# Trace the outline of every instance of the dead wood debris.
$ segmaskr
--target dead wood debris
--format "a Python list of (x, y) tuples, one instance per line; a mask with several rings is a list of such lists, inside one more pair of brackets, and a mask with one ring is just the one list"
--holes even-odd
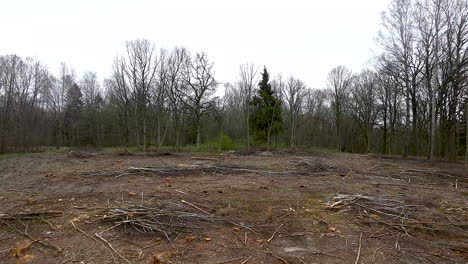
[(443, 232), (453, 237), (466, 236), (466, 223), (462, 222), (458, 223), (450, 221), (450, 223), (443, 221), (432, 221), (434, 222), (421, 221), (417, 218), (422, 211), (422, 206), (406, 204), (405, 202), (391, 197), (385, 197), (365, 195), (361, 194), (355, 195), (337, 194), (330, 199), (324, 206), (328, 209), (335, 210), (350, 211), (358, 213), (357, 222), (361, 224), (380, 224), (411, 236), (417, 236), (417, 231), (432, 232)]
[(301, 168), (309, 170), (318, 171), (322, 171), (334, 169), (336, 168), (333, 165), (329, 164), (323, 159), (304, 157), (297, 157), (293, 160), (292, 165), (298, 168)]
[(67, 152), (66, 156), (70, 158), (75, 158), (79, 159), (90, 158), (95, 156), (98, 154), (93, 153), (78, 151), (72, 151), (74, 150)]
[(40, 212), (32, 212), (22, 213), (8, 214), (4, 214), (0, 213), (0, 219), (3, 220), (24, 220), (43, 219), (48, 218), (59, 217), (63, 215), (63, 212), (59, 211), (42, 211)]
[(185, 201), (183, 202), (169, 202), (157, 205), (127, 202), (126, 205), (119, 208), (111, 208), (104, 212), (105, 216), (100, 219), (100, 221), (119, 223), (132, 227), (137, 231), (143, 233), (158, 233), (167, 236), (167, 234), (190, 233), (196, 232), (196, 230), (209, 225), (223, 222), (222, 218), (209, 214), (204, 209), (202, 214), (196, 213), (190, 210), (191, 206), (187, 208), (187, 204), (192, 204)]
[(203, 157), (199, 157), (193, 156), (195, 157), (191, 157), (191, 159), (196, 160), (206, 160), (211, 161), (215, 161), (219, 160), (217, 158)]
[(18, 229), (14, 226), (5, 221), (0, 219), (0, 222), (11, 228), (11, 229), (15, 231), (32, 241), (32, 243), (38, 243), (43, 246), (54, 250), (58, 253), (62, 253), (63, 251), (63, 249), (51, 244), (45, 242), (39, 239), (37, 239), (33, 237), (27, 232), (28, 228), (28, 225), (25, 225), (25, 231), (22, 231)]
[(373, 196), (360, 194), (354, 195), (340, 194), (336, 194), (326, 205), (326, 209), (341, 209), (344, 207), (351, 208), (357, 210), (366, 210), (370, 213), (402, 219), (409, 219), (412, 214), (416, 213), (419, 206), (417, 205), (407, 205), (402, 201), (386, 197)]
[(210, 164), (198, 164), (188, 165), (182, 164), (177, 168), (155, 167), (130, 167), (128, 171), (146, 172), (150, 172), (160, 174), (169, 174), (173, 173), (186, 174), (196, 174), (196, 172), (208, 173), (227, 174), (240, 173), (238, 174), (246, 173), (250, 173), (266, 175), (279, 175), (298, 174), (302, 174), (302, 172), (290, 171), (272, 171), (266, 170), (252, 169), (240, 167), (227, 166)]
[(154, 176), (172, 176), (191, 175), (214, 174), (226, 175), (233, 174), (248, 174), (271, 175), (306, 175), (308, 172), (298, 171), (277, 171), (265, 170), (250, 168), (229, 166), (209, 164), (179, 164), (178, 167), (130, 167), (126, 170), (119, 170), (113, 171), (109, 170), (99, 171), (94, 171), (82, 173), (81, 176), (90, 176), (117, 177), (137, 175)]
[(127, 150), (122, 150), (124, 151), (117, 152), (116, 155), (119, 156), (136, 156), (155, 157), (159, 157), (170, 156), (174, 156), (175, 154), (168, 152), (131, 152)]

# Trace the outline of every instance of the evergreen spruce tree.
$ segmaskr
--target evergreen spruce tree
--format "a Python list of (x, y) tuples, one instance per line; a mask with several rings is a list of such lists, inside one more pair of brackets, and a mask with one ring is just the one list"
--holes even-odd
[(251, 102), (253, 106), (253, 113), (250, 118), (252, 133), (257, 141), (266, 142), (269, 149), (271, 140), (272, 137), (280, 132), (284, 129), (282, 117), (282, 109), (281, 105), (282, 103), (273, 90), (269, 78), (268, 70), (264, 68), (257, 93), (253, 98)]

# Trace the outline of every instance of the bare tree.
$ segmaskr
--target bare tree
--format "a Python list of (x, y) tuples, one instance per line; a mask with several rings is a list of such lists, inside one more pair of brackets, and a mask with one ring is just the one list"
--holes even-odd
[(214, 78), (213, 63), (209, 61), (206, 53), (201, 52), (196, 54), (192, 62), (190, 60), (190, 67), (188, 67), (184, 76), (185, 78), (186, 89), (180, 89), (179, 91), (184, 99), (183, 101), (187, 107), (191, 110), (195, 117), (197, 140), (197, 150), (200, 150), (201, 138), (201, 118), (211, 109), (211, 102), (209, 98), (214, 92), (217, 84)]
[(120, 127), (123, 132), (121, 136), (121, 141), (126, 148), (129, 144), (130, 128), (130, 123), (132, 111), (132, 97), (130, 88), (126, 76), (125, 67), (125, 62), (123, 58), (116, 57), (114, 61), (112, 73), (112, 77), (104, 83), (107, 87), (110, 93), (111, 103), (115, 107), (118, 117)]
[(142, 142), (143, 150), (147, 148), (147, 115), (148, 101), (151, 87), (154, 83), (158, 61), (155, 55), (155, 49), (153, 44), (149, 40), (143, 39), (138, 39), (127, 42), (127, 58), (125, 66), (125, 72), (128, 79), (128, 83), (135, 101), (135, 108), (136, 134), (137, 145), (140, 146), (140, 139)]
[(102, 102), (102, 98), (100, 90), (100, 86), (97, 79), (97, 74), (94, 72), (85, 72), (80, 82), (81, 89), (83, 94), (83, 99), (86, 117), (87, 133), (87, 141), (95, 146), (100, 145), (102, 140), (102, 129), (100, 129), (100, 125), (98, 122), (99, 116), (98, 116), (101, 106)]
[(366, 144), (366, 152), (371, 152), (371, 140), (373, 128), (378, 114), (377, 105), (376, 94), (377, 94), (375, 73), (365, 70), (354, 78), (353, 87), (351, 92), (353, 97), (352, 100), (352, 112), (358, 122), (363, 130)]
[[(415, 76), (412, 72), (413, 60), (414, 57), (413, 48), (415, 42), (414, 31), (414, 22), (412, 19), (412, 5), (410, 0), (395, 0), (391, 2), (388, 13), (384, 13), (382, 18), (384, 27), (387, 34), (380, 34), (380, 43), (388, 56), (388, 60), (392, 61), (393, 66), (398, 68), (401, 74), (396, 75), (403, 80), (402, 81), (403, 86), (400, 88), (404, 91), (405, 97), (405, 104), (406, 108), (405, 121), (405, 131), (403, 156), (407, 156), (409, 151), (411, 120), (410, 112), (411, 106), (410, 102), (411, 94), (415, 94), (415, 89), (412, 77)], [(413, 109), (416, 109), (416, 105), (413, 104)]]
[(336, 145), (337, 149), (341, 151), (343, 146), (342, 137), (342, 120), (345, 106), (351, 84), (352, 75), (350, 70), (349, 70), (344, 66), (338, 66), (330, 71), (327, 81), (327, 85), (329, 90), (330, 97), (335, 119)]
[(190, 56), (189, 52), (184, 48), (177, 48), (176, 46), (169, 56), (167, 64), (168, 72), (167, 71), (168, 83), (167, 92), (170, 112), (171, 112), (172, 121), (175, 137), (175, 146), (178, 151), (180, 150), (180, 144), (181, 122), (183, 109), (184, 105), (180, 91), (185, 90), (186, 86), (184, 79), (184, 74), (188, 71)]
[(252, 92), (258, 81), (257, 72), (258, 74), (258, 67), (252, 64), (244, 64), (240, 66), (240, 70), (239, 74), (240, 80), (238, 81), (238, 85), (241, 90), (245, 95), (245, 100), (244, 104), (246, 119), (245, 117), (246, 131), (247, 149), (251, 148), (250, 147), (250, 114), (251, 108), (250, 104), (252, 96)]
[(424, 70), (423, 72), (429, 99), (430, 130), (429, 134), (430, 136), (428, 158), (432, 160), (434, 158), (436, 135), (436, 121), (437, 123), (436, 99), (440, 84), (439, 79), (439, 48), (440, 38), (439, 36), (442, 29), (442, 12), (441, 8), (444, 0), (426, 0), (416, 2), (416, 6), (415, 19), (418, 33), (418, 41), (422, 51), (421, 54), (424, 64)]
[(165, 49), (161, 49), (159, 54), (158, 63), (156, 63), (157, 70), (156, 71), (156, 76), (152, 91), (151, 103), (156, 120), (157, 119), (155, 132), (157, 133), (156, 143), (158, 152), (160, 150), (166, 137), (167, 131), (169, 126), (166, 121), (164, 132), (161, 131), (162, 123), (164, 116), (166, 108), (167, 98), (170, 81), (169, 75), (168, 58), (168, 53)]
[(303, 109), (304, 100), (306, 87), (302, 81), (291, 76), (287, 81), (282, 91), (284, 101), (286, 102), (287, 109), (289, 117), (290, 139), (290, 146), (291, 148), (295, 147), (296, 141), (296, 134), (298, 119)]
[[(325, 142), (324, 137), (326, 113), (327, 108), (326, 103), (327, 97), (328, 95), (326, 91), (321, 89), (307, 89), (305, 94), (305, 119), (307, 124), (306, 129), (306, 138), (310, 137), (311, 138), (307, 141), (316, 148), (317, 143), (321, 144)], [(320, 135), (323, 140), (317, 140)]]

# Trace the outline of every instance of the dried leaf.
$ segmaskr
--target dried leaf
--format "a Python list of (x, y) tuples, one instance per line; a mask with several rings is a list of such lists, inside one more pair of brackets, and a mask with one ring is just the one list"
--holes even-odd
[(205, 241), (210, 242), (208, 241), (212, 241), (212, 238), (207, 237), (206, 239), (205, 237)]
[(191, 242), (197, 238), (191, 234), (186, 237), (186, 241), (188, 244), (193, 243)]
[(22, 256), (26, 250), (30, 247), (33, 242), (29, 242), (17, 246), (16, 248), (12, 249), (12, 254), (13, 256), (18, 258)]
[(152, 264), (164, 264), (168, 263), (168, 261), (172, 253), (170, 252), (165, 252), (163, 253), (159, 253), (155, 255), (153, 255), (153, 260)]
[(134, 192), (128, 192), (128, 195), (130, 196), (134, 196), (137, 194)]
[(22, 257), (20, 263), (28, 263), (32, 261), (35, 257), (34, 255), (26, 255)]
[(256, 243), (263, 244), (267, 242), (267, 240), (263, 239), (258, 239), (254, 241), (258, 242)]

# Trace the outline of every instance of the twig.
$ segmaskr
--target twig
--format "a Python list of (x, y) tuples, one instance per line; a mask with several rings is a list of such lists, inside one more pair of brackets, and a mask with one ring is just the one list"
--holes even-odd
[(343, 181), (346, 181), (347, 177), (353, 172), (351, 169), (343, 179)]
[(182, 194), (187, 194), (187, 193), (177, 189), (173, 190), (175, 191)]
[(166, 230), (165, 232), (164, 230), (164, 234), (169, 243), (171, 244), (172, 248), (176, 248), (175, 247), (167, 234)]
[(411, 249), (404, 248), (406, 249), (404, 250), (409, 250), (411, 251), (420, 253), (429, 255), (441, 258), (448, 260), (450, 260), (454, 262), (459, 263), (459, 261), (455, 259), (441, 255), (441, 254), (434, 253), (422, 251)]
[(245, 264), (254, 256), (249, 256), (248, 258), (244, 260), (241, 264)]
[(43, 246), (51, 248), (55, 250), (56, 252), (61, 253), (62, 253), (63, 249), (59, 248), (60, 247), (55, 246), (34, 238), (25, 231), (24, 232), (20, 230), (6, 222), (0, 219), (0, 221), (6, 225), (20, 234), (26, 237), (32, 241), (40, 244)]
[(97, 239), (92, 237), (89, 235), (84, 231), (76, 226), (72, 220), (68, 221), (71, 223), (74, 228), (83, 234), (87, 237), (95, 241), (100, 243), (98, 239), (97, 241)]
[(41, 221), (42, 221), (48, 224), (51, 229), (53, 230), (57, 230), (57, 228), (55, 228), (51, 222), (47, 220), (43, 217), (41, 217)]
[(141, 251), (142, 250), (153, 247), (157, 245), (161, 244), (161, 241), (159, 241), (155, 243), (144, 247), (141, 247)]
[(212, 214), (201, 208), (195, 205), (184, 200), (181, 200), (181, 202), (200, 211), (208, 215), (212, 215)]
[[(96, 242), (101, 245), (105, 247), (102, 243), (102, 242), (95, 238), (89, 235), (84, 231), (75, 225), (73, 221), (70, 220), (70, 222), (74, 228), (84, 235), (90, 239), (94, 240)], [(117, 262), (114, 255), (112, 254), (112, 250), (110, 253), (111, 255), (114, 260), (114, 262)]]
[(207, 160), (214, 161), (219, 160), (215, 158), (201, 157), (191, 157), (191, 159), (198, 160)]
[(243, 259), (245, 257), (237, 257), (239, 258), (235, 258), (219, 262), (215, 263), (218, 264), (222, 264), (231, 262)]
[(80, 255), (86, 251), (88, 249), (83, 249), (81, 250), (72, 257), (67, 259), (60, 263), (63, 264), (64, 264), (74, 260)]
[(116, 250), (115, 249), (112, 245), (112, 244), (102, 237), (99, 233), (95, 233), (96, 238), (97, 237), (101, 240), (108, 245), (109, 248), (121, 258), (127, 262), (127, 263), (131, 264), (131, 262), (122, 255)]
[(284, 259), (278, 256), (271, 253), (270, 254), (270, 255), (281, 261), (285, 264), (289, 264), (287, 263), (289, 262)]
[(361, 252), (362, 238), (362, 234), (361, 232), (359, 239), (359, 244), (357, 256), (355, 262), (355, 264), (358, 264), (359, 262)]
[(284, 224), (283, 222), (278, 228), (276, 228), (272, 235), (267, 241), (267, 243), (270, 243), (271, 241), (279, 230)]

